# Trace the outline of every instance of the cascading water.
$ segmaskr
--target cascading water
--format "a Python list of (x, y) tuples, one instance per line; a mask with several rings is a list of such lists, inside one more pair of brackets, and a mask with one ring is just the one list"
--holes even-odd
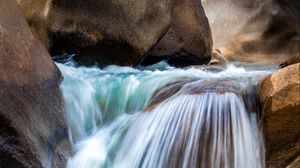
[(212, 70), (204, 68), (200, 69), (191, 67), (187, 69), (179, 69), (171, 67), (162, 63), (151, 67), (141, 67), (137, 69), (126, 67), (110, 66), (103, 69), (96, 68), (76, 67), (67, 63), (58, 65), (64, 77), (61, 87), (64, 97), (68, 117), (71, 140), (76, 154), (68, 162), (68, 168), (164, 168), (168, 167), (173, 168), (179, 167), (186, 168), (200, 167), (207, 168), (217, 168), (264, 167), (264, 147), (258, 120), (258, 112), (255, 88), (259, 80), (274, 71), (274, 67), (270, 66), (266, 67), (261, 66), (247, 65), (240, 67), (236, 64), (227, 65), (224, 69), (216, 68)]

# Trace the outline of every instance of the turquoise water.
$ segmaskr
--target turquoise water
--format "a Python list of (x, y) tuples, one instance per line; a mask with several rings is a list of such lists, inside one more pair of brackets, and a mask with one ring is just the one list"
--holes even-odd
[[(255, 106), (255, 96), (244, 96), (232, 93), (217, 94), (208, 92), (196, 95), (190, 93), (178, 94), (163, 102), (147, 112), (143, 112), (156, 92), (165, 85), (178, 81), (184, 81), (191, 80), (196, 82), (185, 87), (196, 87), (206, 85), (196, 81), (230, 80), (238, 84), (241, 92), (252, 91), (261, 79), (273, 72), (277, 68), (272, 66), (236, 63), (231, 64), (221, 67), (191, 67), (184, 69), (180, 69), (172, 67), (163, 62), (152, 66), (133, 68), (129, 67), (111, 66), (102, 69), (95, 67), (77, 67), (72, 61), (64, 64), (56, 63), (65, 77), (60, 87), (63, 93), (69, 126), (70, 138), (76, 154), (69, 160), (68, 167), (80, 168), (84, 167), (95, 168), (124, 167), (128, 168), (135, 167), (215, 167), (254, 167), (249, 163), (256, 162), (256, 167), (264, 167), (264, 149), (260, 130), (257, 120), (257, 108), (247, 106)], [(225, 130), (225, 125), (231, 128), (232, 135), (225, 136), (224, 131), (218, 132), (219, 129)], [(212, 143), (207, 144), (198, 142), (209, 137)], [(201, 145), (213, 147), (208, 149), (201, 149)], [(182, 127), (190, 128), (186, 132)], [(229, 138), (231, 143), (223, 141)], [(220, 117), (203, 117), (216, 115)], [(192, 122), (189, 118), (196, 117)], [(219, 107), (217, 110), (209, 107)], [(205, 133), (199, 133), (203, 128)], [(177, 151), (178, 146), (183, 147)], [(207, 154), (210, 157), (202, 157)], [(179, 124), (180, 129), (175, 126)], [(233, 107), (228, 110), (228, 106)], [(209, 126), (203, 126), (209, 123)], [(223, 123), (222, 127), (218, 126)]]

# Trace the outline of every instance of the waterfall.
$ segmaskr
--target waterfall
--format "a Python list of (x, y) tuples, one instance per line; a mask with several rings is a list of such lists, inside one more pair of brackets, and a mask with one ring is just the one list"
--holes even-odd
[(181, 168), (193, 167), (214, 168), (264, 167), (264, 146), (258, 118), (259, 113), (256, 95), (256, 87), (259, 81), (274, 70), (273, 66), (243, 64), (237, 63), (228, 65), (224, 67), (207, 68), (190, 67), (186, 69), (178, 69), (162, 63), (148, 67), (140, 67), (136, 69), (128, 67), (111, 66), (101, 69), (94, 67), (78, 67), (69, 63), (62, 64), (57, 63), (64, 77), (61, 87), (65, 101), (69, 126), (70, 137), (75, 153), (68, 163), (68, 168), (154, 168), (176, 167)]
[[(160, 104), (152, 110), (142, 114), (130, 128), (117, 156), (115, 167), (133, 167), (150, 168), (155, 167), (159, 168), (170, 167), (174, 168), (179, 167), (185, 168), (190, 167), (217, 168), (221, 167), (228, 168), (240, 168), (238, 167), (250, 168), (254, 167), (258, 168), (263, 167), (264, 162), (263, 147), (261, 140), (259, 129), (251, 127), (251, 119), (256, 124), (256, 118), (255, 114), (248, 114), (245, 108), (245, 106), (241, 97), (232, 92), (219, 93), (217, 92), (205, 91), (199, 95), (182, 93)], [(197, 81), (196, 85), (200, 85)]]

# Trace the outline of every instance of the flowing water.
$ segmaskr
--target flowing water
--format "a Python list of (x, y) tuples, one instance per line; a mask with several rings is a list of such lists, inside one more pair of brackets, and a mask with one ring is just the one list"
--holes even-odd
[(111, 66), (101, 69), (94, 67), (77, 67), (71, 61), (63, 64), (57, 63), (64, 77), (61, 87), (65, 101), (69, 126), (70, 137), (75, 153), (68, 163), (68, 168), (180, 168), (191, 168), (195, 167), (208, 168), (260, 168), (264, 167), (264, 146), (258, 118), (259, 114), (259, 106), (257, 98), (257, 85), (260, 80), (275, 70), (272, 66), (253, 65), (236, 63), (227, 65), (223, 67), (205, 68), (190, 67), (185, 69), (177, 69), (162, 62), (153, 66), (134, 68), (127, 67)]

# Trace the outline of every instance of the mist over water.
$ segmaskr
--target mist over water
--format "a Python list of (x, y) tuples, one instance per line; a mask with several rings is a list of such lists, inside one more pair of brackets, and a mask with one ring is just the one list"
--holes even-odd
[[(63, 74), (64, 79), (61, 85), (68, 117), (70, 136), (75, 153), (68, 163), (68, 167), (77, 168), (87, 167), (92, 168), (122, 168), (183, 167), (222, 167), (226, 168), (251, 167), (264, 167), (264, 146), (258, 118), (258, 107), (256, 95), (256, 86), (261, 79), (275, 70), (273, 66), (236, 63), (223, 67), (213, 68), (202, 67), (198, 68), (192, 67), (185, 69), (177, 69), (162, 62), (151, 67), (140, 67), (136, 69), (128, 67), (110, 66), (102, 69), (96, 68), (77, 67), (69, 62), (64, 64), (57, 64)], [(167, 85), (171, 86), (178, 81), (186, 82), (179, 91), (149, 108), (148, 106), (157, 95), (159, 90)]]

